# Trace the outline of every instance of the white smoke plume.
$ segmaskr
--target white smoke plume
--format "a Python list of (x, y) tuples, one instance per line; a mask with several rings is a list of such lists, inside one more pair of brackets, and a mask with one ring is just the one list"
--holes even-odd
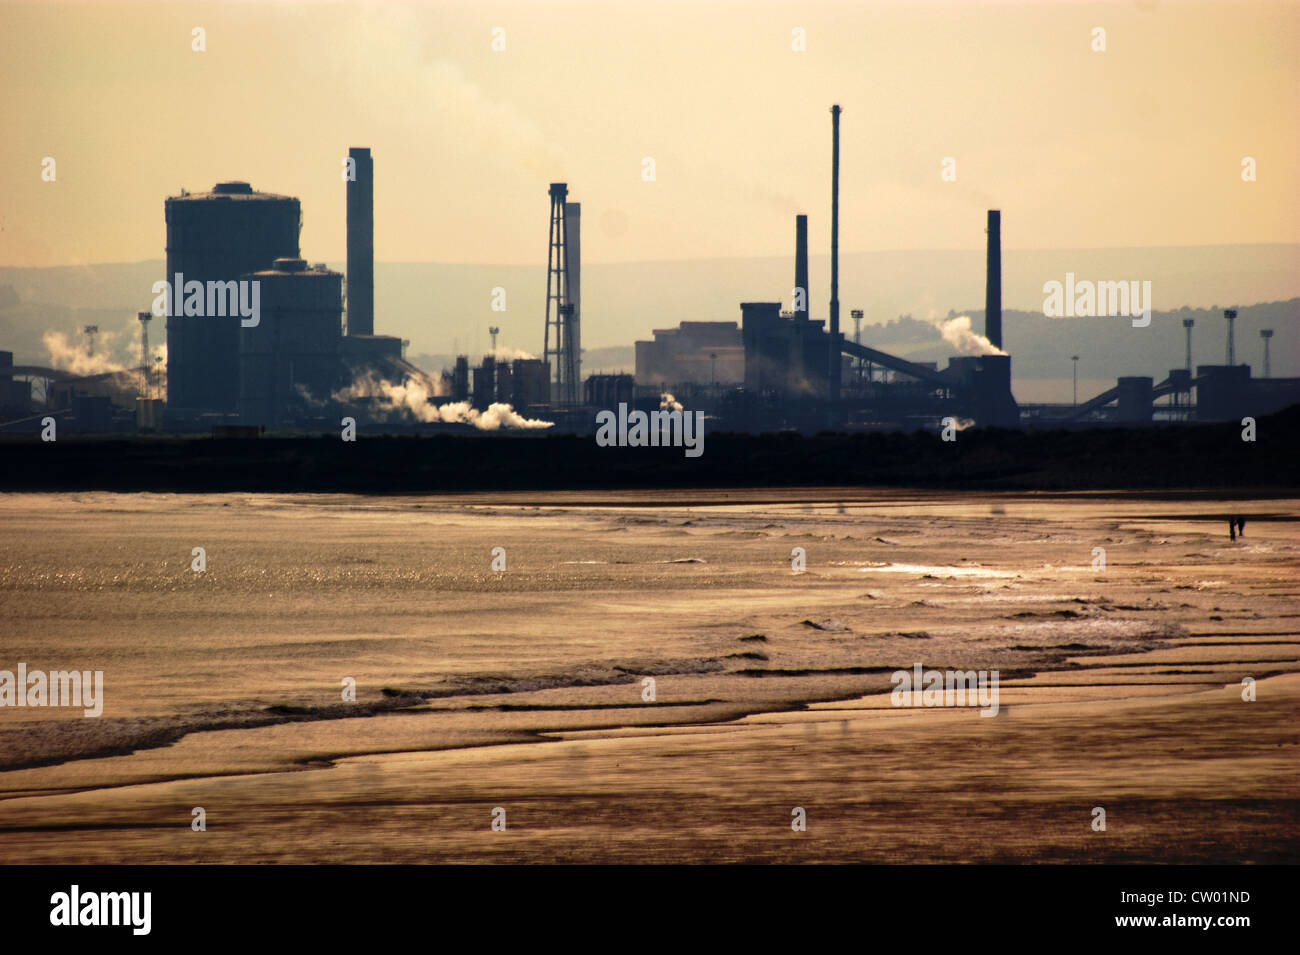
[(938, 329), (942, 337), (962, 354), (969, 355), (1006, 355), (1007, 353), (997, 348), (984, 336), (972, 331), (970, 316), (962, 315), (946, 320), (937, 320), (931, 319), (931, 323)]
[(88, 340), (72, 341), (65, 332), (46, 331), (41, 339), (49, 354), (51, 367), (72, 372), (76, 375), (86, 376), (127, 370), (111, 356), (116, 332), (101, 332), (97, 337), (94, 354), (90, 353)]
[[(125, 319), (120, 329), (103, 328), (95, 335), (92, 355), (90, 340), (82, 333), (70, 334), (57, 331), (46, 331), (41, 340), (49, 355), (50, 367), (84, 376), (121, 372), (140, 373), (140, 323), (135, 316)], [(151, 359), (162, 358), (165, 366), (167, 350), (165, 341), (159, 342), (156, 338), (150, 345), (150, 375), (156, 379), (161, 375), (161, 368)]]
[(468, 402), (457, 402), (443, 405), (436, 409), (442, 421), (468, 423), (481, 430), (518, 429), (541, 429), (554, 427), (554, 423), (535, 419), (528, 419), (517, 413), (509, 403), (494, 402), (484, 411), (475, 410)]
[(493, 403), (484, 411), (473, 408), (468, 402), (457, 402), (440, 405), (431, 404), (429, 399), (434, 396), (426, 386), (418, 380), (409, 378), (399, 385), (369, 374), (355, 380), (350, 386), (335, 393), (334, 399), (345, 402), (360, 399), (375, 399), (378, 403), (381, 416), (394, 416), (429, 423), (439, 422), (469, 424), (481, 430), (520, 429), (541, 429), (554, 427), (554, 422), (523, 418), (509, 403)]
[(683, 406), (679, 403), (671, 393), (663, 393), (660, 399), (660, 411), (679, 412), (683, 410)]
[(529, 360), (536, 359), (535, 355), (525, 350), (499, 345), (492, 354), (496, 361)]

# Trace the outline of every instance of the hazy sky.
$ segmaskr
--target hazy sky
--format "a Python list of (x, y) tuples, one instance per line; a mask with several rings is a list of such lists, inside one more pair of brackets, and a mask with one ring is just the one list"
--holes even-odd
[[(343, 260), (345, 215), (341, 160), (350, 145), (369, 145), (376, 160), (376, 255), (382, 261), (544, 264), (548, 181), (566, 180), (584, 212), (583, 253), (589, 262), (790, 254), (795, 212), (808, 212), (813, 254), (829, 250), (830, 104), (842, 104), (842, 250), (982, 248), (985, 208), (1001, 207), (1007, 249), (1300, 242), (1300, 4), (1292, 2), (958, 3), (521, 2), (337, 3), (205, 2), (0, 5), (0, 81), (5, 101), (0, 139), (0, 265), (50, 265), (154, 259), (164, 254), (163, 198), (231, 178), (303, 199), (303, 256), (314, 261)], [(943, 157), (955, 157), (957, 182), (941, 181)], [(1258, 182), (1242, 182), (1241, 161), (1256, 159)], [(57, 181), (41, 181), (43, 157), (55, 158)], [(195, 26), (206, 30), (206, 53), (191, 50)], [(1106, 52), (1093, 52), (1093, 27), (1105, 28)], [(655, 182), (642, 181), (644, 157), (655, 159)], [(504, 27), (506, 50), (492, 51), (494, 27)], [(796, 27), (806, 32), (806, 52), (793, 51)]]

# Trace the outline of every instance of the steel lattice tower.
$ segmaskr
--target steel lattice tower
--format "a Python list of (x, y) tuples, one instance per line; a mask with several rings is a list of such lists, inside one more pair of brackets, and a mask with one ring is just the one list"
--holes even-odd
[[(543, 360), (549, 364), (554, 356), (555, 364), (552, 376), (552, 400), (556, 405), (570, 407), (579, 403), (578, 367), (575, 346), (577, 337), (576, 320), (570, 294), (570, 272), (568, 230), (568, 219), (566, 211), (567, 183), (551, 183), (549, 191), (551, 202), (549, 248), (548, 253), (548, 280)], [(554, 329), (554, 345), (552, 345), (552, 329)]]

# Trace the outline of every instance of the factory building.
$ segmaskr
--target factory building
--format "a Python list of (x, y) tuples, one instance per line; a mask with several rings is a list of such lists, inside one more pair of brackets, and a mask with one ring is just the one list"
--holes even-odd
[(470, 379), (468, 357), (461, 355), (456, 358), (451, 381), (451, 396), (454, 401), (468, 401), (470, 394)]
[(1019, 407), (1011, 392), (1011, 367), (1010, 356), (1004, 355), (954, 356), (940, 377), (947, 380), (956, 399), (954, 408), (961, 416), (972, 418), (981, 426), (1016, 427), (1019, 423)]
[[(916, 363), (842, 338), (821, 321), (810, 319), (807, 307), (807, 222), (803, 216), (796, 218), (795, 297), (792, 310), (783, 313), (780, 302), (741, 302), (741, 337), (743, 348), (743, 389), (749, 409), (745, 424), (760, 431), (779, 426), (810, 429), (886, 421), (932, 421), (942, 415), (969, 417), (986, 426), (1016, 427), (1019, 422), (1019, 408), (1011, 392), (1010, 356), (1002, 354), (956, 356), (940, 372), (933, 363)], [(1000, 214), (995, 210), (989, 212), (986, 330), (1001, 338)], [(859, 382), (853, 373), (854, 359), (894, 372), (894, 382)], [(837, 240), (832, 235), (832, 266), (834, 275)]]
[[(1109, 421), (1130, 425), (1152, 424), (1155, 420), (1212, 422), (1235, 421), (1273, 413), (1300, 401), (1300, 378), (1253, 377), (1250, 364), (1197, 365), (1193, 376), (1191, 339), (1192, 319), (1182, 321), (1188, 335), (1185, 368), (1170, 369), (1166, 378), (1158, 384), (1152, 377), (1136, 376), (1119, 377), (1115, 386), (1061, 414), (1050, 406), (1041, 406), (1031, 413), (1042, 419), (1082, 424)], [(1233, 321), (1237, 314), (1235, 309), (1227, 309), (1224, 316), (1229, 320), (1226, 354), (1233, 356)], [(1155, 403), (1162, 398), (1170, 398), (1172, 402), (1161, 405)]]
[(1194, 383), (1196, 390), (1196, 419), (1202, 421), (1238, 420), (1245, 416), (1259, 416), (1271, 413), (1300, 401), (1300, 378), (1252, 378), (1250, 365), (1240, 364), (1228, 366), (1198, 366)]
[(634, 398), (634, 376), (625, 374), (592, 374), (584, 382), (584, 404), (588, 407), (602, 409), (616, 409), (620, 403), (633, 404)]
[[(364, 375), (396, 382), (415, 379), (433, 391), (434, 382), (403, 358), (401, 338), (374, 334), (373, 161), (368, 148), (353, 147), (349, 152), (350, 170), (346, 188), (347, 238), (346, 296), (343, 275), (320, 266), (309, 267), (299, 256), (301, 209), (299, 199), (256, 192), (247, 182), (220, 182), (207, 194), (183, 194), (165, 200), (168, 283), (200, 283), (206, 291), (204, 314), (181, 315), (173, 297), (168, 300), (168, 396), (166, 416), (171, 426), (190, 427), (197, 423), (229, 424), (236, 414), (243, 425), (271, 427), (300, 425), (324, 416), (337, 391)], [(257, 302), (257, 316), (252, 322), (222, 301), (222, 314), (213, 312), (214, 293), (209, 283), (248, 284), (249, 299)]]
[[(827, 398), (832, 384), (832, 364), (838, 364), (834, 381), (841, 379), (844, 361), (838, 349), (832, 349), (825, 321), (810, 319), (808, 277), (807, 216), (800, 215), (796, 218), (795, 295), (791, 311), (783, 313), (779, 302), (760, 302), (742, 303), (743, 384), (747, 392), (787, 398)], [(834, 361), (827, 359), (833, 353)]]
[(744, 377), (744, 350), (739, 326), (733, 321), (685, 321), (674, 329), (655, 329), (652, 340), (635, 342), (635, 378), (637, 385), (646, 388), (674, 387), (685, 383), (734, 386), (740, 384)]
[(543, 408), (550, 404), (550, 370), (549, 363), (539, 359), (518, 359), (513, 362), (511, 375), (512, 381), (511, 403), (516, 410), (525, 413), (528, 409)]
[(320, 414), (319, 410), (341, 384), (342, 275), (320, 266), (308, 267), (305, 261), (295, 258), (275, 259), (272, 268), (243, 275), (242, 279), (260, 282), (261, 319), (256, 326), (240, 328), (239, 409), (241, 424), (272, 427), (304, 423)]
[(482, 409), (486, 408), (497, 400), (496, 383), (496, 365), (495, 358), (490, 355), (484, 357), (480, 366), (474, 369), (472, 396), (474, 407)]
[(497, 396), (511, 395), (513, 405), (514, 390), (512, 365), (508, 362), (496, 362), (496, 392)]
[(31, 413), (31, 386), (28, 380), (15, 380), (13, 376), (13, 351), (0, 351), (0, 414), (7, 418), (12, 417), (24, 417)]
[(507, 403), (522, 413), (527, 409), (543, 411), (551, 409), (552, 389), (549, 363), (536, 359), (497, 360), (494, 356), (484, 356), (479, 366), (470, 366), (467, 355), (456, 356), (452, 371), (443, 371), (440, 392), (444, 401), (469, 402), (474, 408), (485, 409), (494, 403)]
[[(248, 183), (236, 181), (217, 183), (209, 193), (183, 194), (165, 200), (167, 282), (185, 282), (231, 282), (247, 274), (270, 268), (277, 258), (298, 258), (301, 211), (299, 199), (254, 191)], [(236, 315), (179, 315), (170, 307), (166, 323), (169, 414), (182, 417), (207, 412), (232, 413), (239, 408), (239, 353), (240, 317)]]
[(830, 344), (823, 322), (801, 318), (799, 313), (782, 314), (779, 302), (741, 303), (745, 390), (757, 394), (768, 393), (786, 397), (813, 398), (826, 396), (828, 387), (827, 352)]

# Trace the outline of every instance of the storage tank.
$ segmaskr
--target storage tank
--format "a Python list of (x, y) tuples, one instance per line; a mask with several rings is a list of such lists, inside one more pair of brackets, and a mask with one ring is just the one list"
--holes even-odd
[(324, 406), (341, 384), (342, 274), (319, 266), (309, 268), (302, 259), (276, 259), (273, 268), (243, 275), (241, 279), (260, 283), (260, 320), (256, 326), (239, 328), (238, 413), (243, 424), (273, 427), (305, 422), (324, 413)]
[[(176, 195), (165, 200), (167, 281), (175, 284), (178, 272), (185, 282), (231, 281), (249, 273), (270, 268), (276, 258), (298, 258), (301, 211), (298, 198), (255, 192), (247, 182), (218, 182), (209, 193)], [(181, 316), (168, 309), (167, 328), (168, 409), (198, 412), (234, 412), (239, 399), (239, 353), (240, 319), (238, 315)]]
[(1146, 376), (1126, 376), (1117, 379), (1117, 421), (1128, 424), (1150, 424), (1153, 420), (1153, 378)]

